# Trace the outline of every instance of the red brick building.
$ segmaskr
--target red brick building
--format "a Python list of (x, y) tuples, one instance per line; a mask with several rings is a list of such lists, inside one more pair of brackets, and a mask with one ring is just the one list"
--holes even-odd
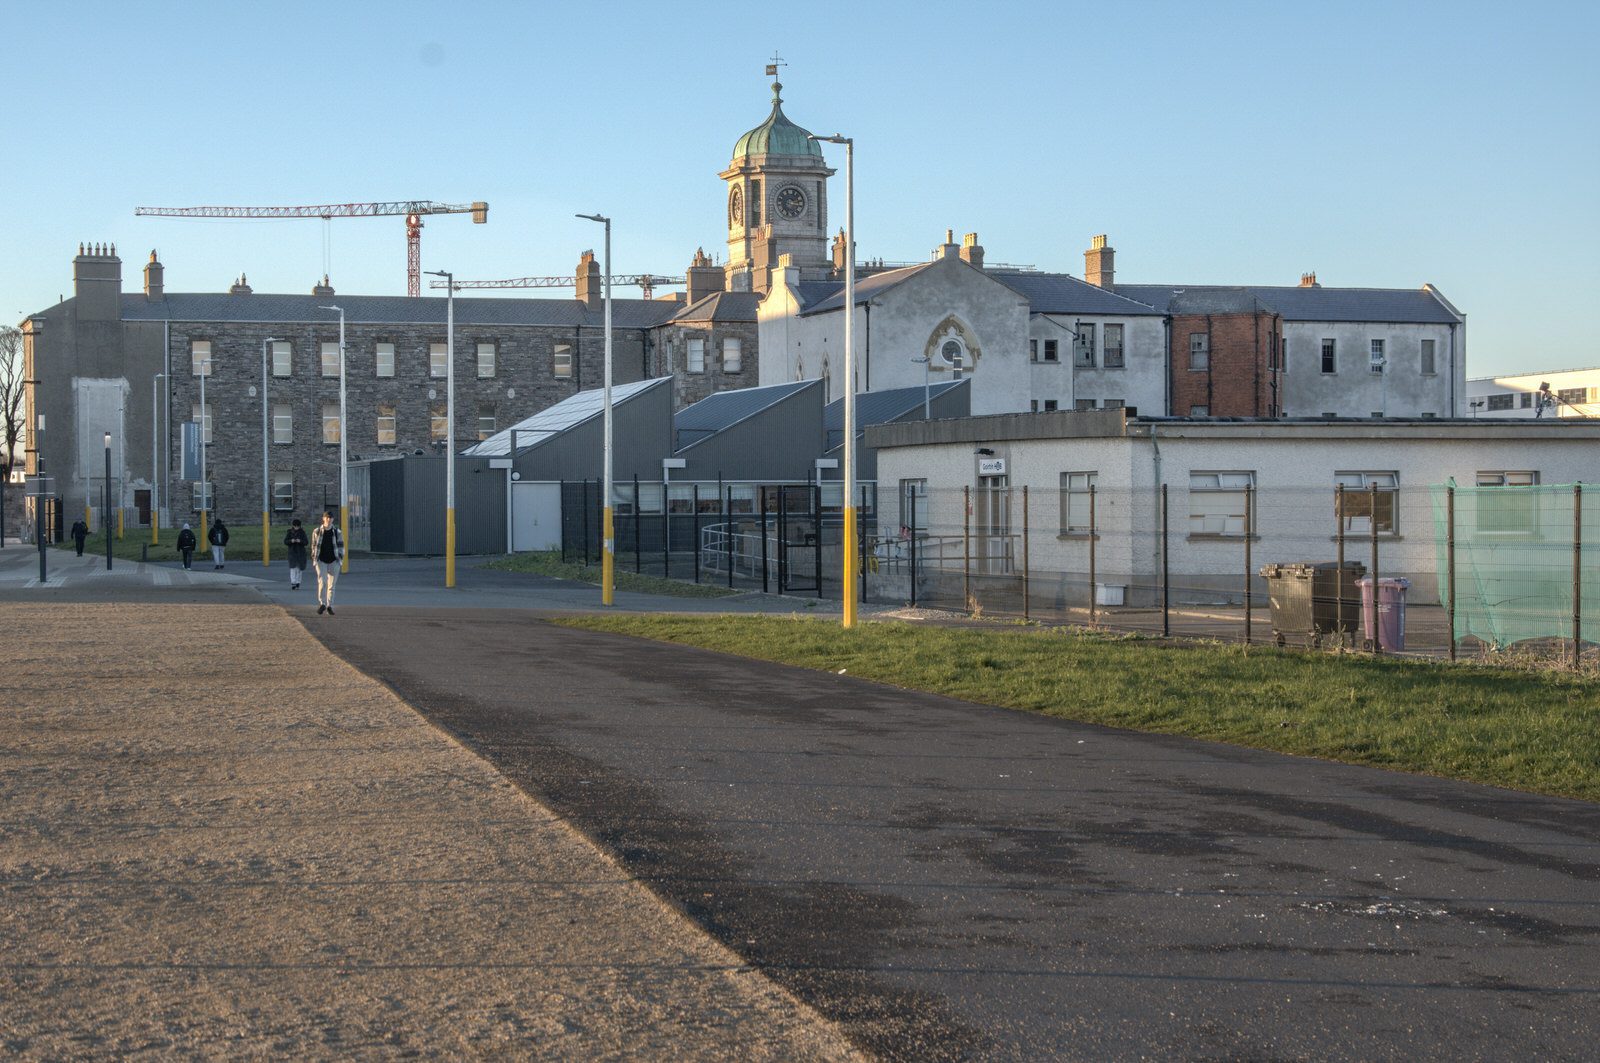
[(1246, 417), (1278, 417), (1283, 415), (1282, 379), (1283, 318), (1246, 289), (1209, 289), (1175, 295), (1170, 302), (1169, 355), (1171, 413), (1180, 416)]

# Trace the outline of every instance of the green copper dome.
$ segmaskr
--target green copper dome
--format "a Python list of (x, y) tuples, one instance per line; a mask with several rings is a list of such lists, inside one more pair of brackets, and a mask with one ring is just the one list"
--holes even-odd
[(810, 139), (810, 133), (789, 120), (781, 109), (781, 84), (774, 82), (772, 111), (764, 123), (746, 133), (738, 140), (733, 151), (732, 158), (769, 154), (822, 157), (820, 145)]

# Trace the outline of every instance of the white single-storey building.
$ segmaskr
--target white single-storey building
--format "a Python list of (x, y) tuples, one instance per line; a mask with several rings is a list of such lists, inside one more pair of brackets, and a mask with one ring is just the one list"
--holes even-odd
[[(1227, 602), (1242, 596), (1244, 573), (1273, 562), (1332, 561), (1343, 543), (1346, 559), (1369, 562), (1375, 518), (1381, 575), (1411, 579), (1413, 601), (1436, 601), (1447, 525), (1445, 486), (1504, 489), (1508, 494), (1462, 508), (1457, 537), (1549, 544), (1551, 556), (1570, 567), (1573, 521), (1518, 489), (1591, 480), (1600, 476), (1600, 422), (1316, 419), (1200, 419), (1143, 417), (1114, 410), (983, 416), (869, 428), (866, 442), (877, 449), (881, 528), (899, 525), (920, 541), (923, 556), (997, 575), (1020, 566), (1023, 524), (1035, 594), (1067, 600), (1085, 592), (1091, 545), (1103, 597), (1149, 602), (1160, 584), (1164, 546), (1174, 600)], [(1163, 536), (1163, 486), (1167, 509)]]

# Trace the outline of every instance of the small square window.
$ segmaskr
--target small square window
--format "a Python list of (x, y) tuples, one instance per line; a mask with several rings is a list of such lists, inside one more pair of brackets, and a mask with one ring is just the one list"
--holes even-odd
[(1190, 405), (1189, 416), (1194, 417), (1209, 417), (1209, 406), (1202, 404)]
[(1046, 412), (1053, 412), (1058, 410), (1058, 400), (1044, 400), (1043, 405), (1043, 410)]
[(1092, 398), (1080, 398), (1075, 400), (1075, 409), (1079, 411), (1092, 410), (1096, 408), (1096, 400)]

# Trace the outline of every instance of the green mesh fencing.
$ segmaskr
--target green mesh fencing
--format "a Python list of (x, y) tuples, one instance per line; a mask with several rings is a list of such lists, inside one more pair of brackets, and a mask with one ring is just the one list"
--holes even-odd
[(1600, 639), (1600, 485), (1576, 485), (1464, 487), (1438, 486), (1432, 488), (1440, 586), (1448, 588), (1452, 537), (1454, 543), (1455, 637), (1476, 639), (1497, 648), (1532, 639), (1572, 639), (1577, 607), (1585, 643)]

